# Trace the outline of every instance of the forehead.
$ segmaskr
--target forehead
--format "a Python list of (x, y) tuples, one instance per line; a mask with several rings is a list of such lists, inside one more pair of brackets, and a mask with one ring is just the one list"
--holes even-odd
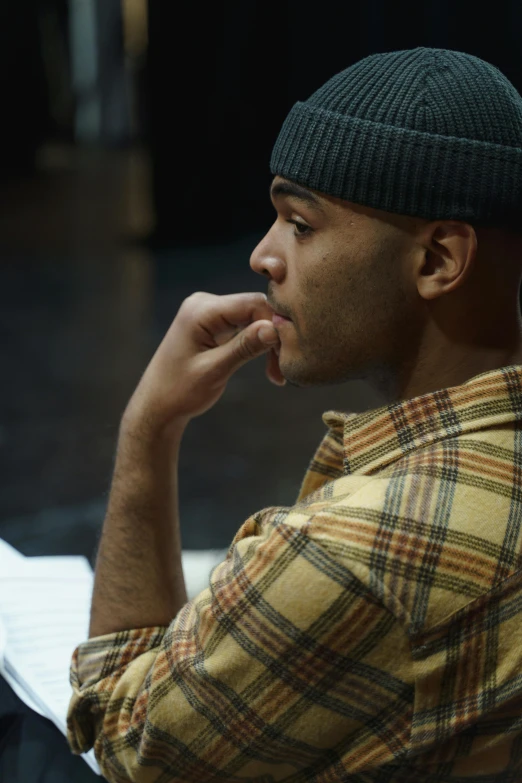
[(270, 193), (273, 200), (277, 198), (289, 198), (307, 205), (326, 216), (333, 223), (338, 223), (340, 228), (346, 228), (356, 226), (374, 231), (378, 228), (382, 229), (393, 228), (411, 233), (417, 226), (419, 219), (382, 210), (353, 202), (312, 189), (278, 175), (271, 182)]
[(359, 216), (363, 217), (365, 212), (369, 211), (367, 208), (310, 188), (278, 175), (273, 178), (270, 188), (270, 195), (273, 201), (286, 198), (305, 205), (332, 218), (338, 216), (345, 221), (348, 214), (352, 221)]
[(290, 198), (302, 202), (315, 209), (319, 209), (324, 207), (324, 199), (323, 195), (300, 184), (277, 175), (273, 180), (270, 187), (270, 195), (273, 200), (281, 198)]

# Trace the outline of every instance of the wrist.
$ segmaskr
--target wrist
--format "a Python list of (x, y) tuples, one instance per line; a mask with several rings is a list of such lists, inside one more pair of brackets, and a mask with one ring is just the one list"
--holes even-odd
[(146, 444), (163, 442), (167, 443), (180, 441), (190, 419), (180, 416), (166, 418), (156, 414), (144, 406), (135, 392), (124, 412), (120, 424), (120, 435), (129, 436)]
[(131, 401), (124, 412), (120, 424), (120, 438), (128, 438), (141, 443), (145, 446), (150, 446), (158, 444), (175, 445), (180, 443), (189, 420), (185, 418), (179, 417), (166, 422), (159, 419), (134, 407)]

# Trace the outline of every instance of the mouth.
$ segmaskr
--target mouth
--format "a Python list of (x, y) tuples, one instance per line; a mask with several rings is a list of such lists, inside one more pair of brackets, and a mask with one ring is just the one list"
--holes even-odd
[(272, 316), (272, 322), (274, 326), (279, 326), (287, 322), (291, 322), (291, 319), (288, 318), (277, 313)]
[(267, 302), (270, 307), (273, 311), (272, 320), (274, 327), (284, 326), (282, 325), (286, 323), (292, 322), (292, 319), (288, 317), (281, 312), (272, 304), (270, 290), (267, 295)]

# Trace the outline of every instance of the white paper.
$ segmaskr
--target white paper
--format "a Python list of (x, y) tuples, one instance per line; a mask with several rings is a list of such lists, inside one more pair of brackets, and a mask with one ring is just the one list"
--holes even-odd
[[(66, 735), (66, 718), (72, 691), (68, 680), (72, 655), (76, 646), (87, 639), (93, 580), (92, 570), (86, 558), (77, 556), (25, 557), (0, 539), (0, 671), (20, 698), (35, 711), (51, 719), (62, 732)], [(226, 550), (182, 551), (182, 565), (189, 599), (194, 597), (209, 585), (210, 571), (226, 557)], [(82, 757), (96, 773), (101, 774), (92, 750)]]
[[(0, 542), (0, 616), (3, 628), (3, 654), (0, 660), (0, 668), (3, 675), (18, 696), (35, 711), (51, 720), (66, 735), (66, 718), (72, 691), (69, 681), (69, 672), (72, 654), (76, 646), (87, 638), (93, 575), (88, 561), (82, 557), (23, 557), (4, 542)], [(92, 750), (82, 757), (96, 773), (101, 774)]]
[(6, 638), (5, 629), (2, 621), (0, 617), (0, 666), (2, 662), (4, 655), (6, 643)]
[(0, 571), (4, 564), (10, 562), (15, 561), (19, 561), (25, 559), (23, 555), (16, 550), (16, 549), (6, 542), (0, 539)]
[(210, 574), (214, 567), (224, 560), (228, 550), (225, 549), (221, 550), (182, 550), (182, 565), (187, 593), (189, 600), (200, 594), (205, 588), (209, 586), (209, 580)]

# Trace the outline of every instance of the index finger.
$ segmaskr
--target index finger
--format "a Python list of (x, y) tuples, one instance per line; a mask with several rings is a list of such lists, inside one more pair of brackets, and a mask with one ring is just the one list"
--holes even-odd
[(212, 297), (199, 315), (199, 322), (214, 335), (220, 334), (239, 327), (245, 327), (258, 320), (271, 320), (274, 312), (268, 303), (265, 294), (258, 292), (246, 292)]

